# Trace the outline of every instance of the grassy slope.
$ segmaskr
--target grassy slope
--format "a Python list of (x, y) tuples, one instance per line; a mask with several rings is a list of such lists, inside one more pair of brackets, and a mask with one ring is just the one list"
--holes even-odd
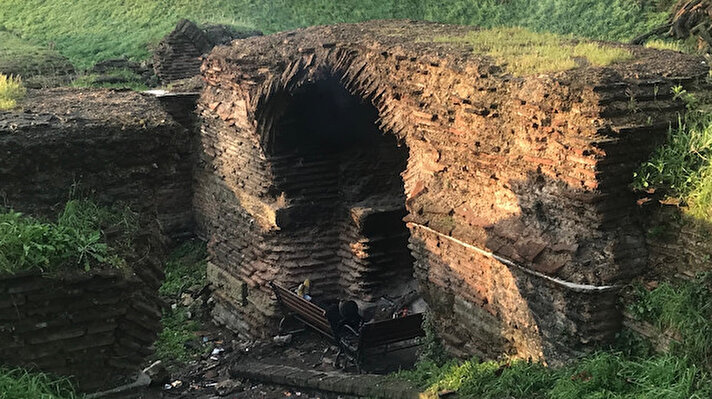
[(269, 33), (306, 26), (342, 22), (354, 22), (379, 18), (412, 18), (451, 23), (487, 26), (522, 26), (537, 31), (544, 31), (609, 40), (625, 40), (647, 30), (665, 18), (665, 13), (660, 11), (661, 6), (646, 6), (643, 10), (635, 0), (470, 0), (354, 0), (346, 2), (327, 0), (177, 0), (173, 1), (145, 0), (107, 0), (99, 2), (92, 0), (4, 0), (0, 13), (0, 25), (36, 43), (52, 43), (78, 67), (88, 67), (98, 60), (121, 56), (127, 56), (134, 59), (145, 59), (149, 54), (148, 48), (169, 31), (180, 18), (189, 18), (202, 23), (222, 23), (259, 29)]

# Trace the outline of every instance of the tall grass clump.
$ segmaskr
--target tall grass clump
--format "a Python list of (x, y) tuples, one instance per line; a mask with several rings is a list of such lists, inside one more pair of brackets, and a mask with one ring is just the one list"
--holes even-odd
[(64, 379), (56, 379), (41, 373), (31, 373), (21, 369), (0, 368), (0, 399), (79, 399), (68, 380)]
[(0, 110), (6, 110), (14, 108), (17, 104), (18, 101), (25, 97), (26, 91), (19, 77), (7, 76), (3, 74), (0, 74)]
[(675, 96), (681, 98), (687, 103), (688, 111), (685, 115), (681, 116), (677, 127), (669, 130), (666, 143), (656, 149), (650, 159), (642, 164), (636, 173), (633, 187), (641, 190), (652, 189), (659, 190), (667, 195), (679, 198), (688, 206), (687, 212), (699, 221), (712, 223), (712, 110), (709, 105), (677, 86), (674, 90)]
[(500, 63), (505, 64), (508, 71), (516, 75), (526, 75), (540, 73), (563, 71), (586, 65), (605, 66), (632, 58), (630, 52), (624, 49), (602, 45), (591, 42), (579, 42), (557, 34), (533, 32), (523, 28), (493, 28), (473, 32), (461, 37), (440, 37), (434, 40), (438, 42), (465, 43), (473, 47), (475, 52), (490, 55)]
[[(88, 270), (95, 266), (104, 265), (119, 268), (126, 266), (125, 262), (121, 255), (130, 250), (132, 237), (137, 228), (136, 215), (126, 208), (122, 209), (105, 208), (86, 200), (73, 200), (68, 202), (56, 222), (48, 222), (12, 211), (0, 212), (0, 272), (13, 274), (21, 271), (38, 270), (48, 273), (77, 268)], [(107, 240), (108, 235), (112, 235), (111, 244)]]

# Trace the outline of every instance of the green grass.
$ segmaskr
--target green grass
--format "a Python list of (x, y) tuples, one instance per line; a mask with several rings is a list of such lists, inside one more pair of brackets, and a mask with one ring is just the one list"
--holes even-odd
[(650, 48), (661, 50), (669, 50), (686, 53), (695, 53), (696, 49), (694, 44), (687, 41), (675, 41), (667, 39), (652, 39), (645, 43), (645, 47)]
[(687, 207), (685, 211), (697, 220), (706, 224), (712, 223), (712, 108), (710, 100), (701, 100), (678, 87), (674, 89), (676, 96), (683, 99), (687, 103), (688, 111), (680, 120), (679, 127), (670, 129), (666, 143), (656, 149), (649, 160), (643, 163), (635, 174), (633, 188), (640, 190), (653, 189), (658, 190), (672, 197), (680, 198)]
[[(72, 81), (71, 86), (76, 87), (94, 87), (103, 88), (130, 89), (136, 91), (148, 90), (148, 86), (144, 82), (141, 77), (129, 70), (122, 69), (108, 71), (102, 75), (96, 74), (87, 74), (78, 76), (75, 80)], [(108, 78), (117, 78), (121, 82), (102, 82), (101, 79)]]
[[(21, 271), (38, 270), (48, 273), (74, 269), (88, 270), (99, 265), (106, 265), (118, 268), (127, 266), (121, 254), (131, 249), (131, 238), (137, 227), (136, 217), (128, 208), (118, 209), (101, 207), (87, 200), (73, 200), (68, 202), (56, 222), (49, 222), (30, 217), (13, 211), (0, 212), (0, 272), (13, 274)], [(106, 231), (111, 231), (116, 237), (112, 239), (110, 246), (106, 241)]]
[(192, 310), (180, 304), (181, 294), (193, 287), (203, 287), (206, 283), (206, 262), (207, 252), (205, 243), (198, 241), (185, 243), (172, 252), (164, 264), (165, 280), (158, 292), (169, 303), (177, 303), (176, 308), (165, 311), (162, 320), (163, 329), (159, 335), (155, 344), (156, 348), (156, 357), (170, 367), (183, 364), (201, 354), (204, 348), (195, 333), (200, 327), (199, 323), (188, 318), (188, 312)]
[(485, 399), (513, 398), (518, 399), (640, 399), (659, 398), (674, 399), (709, 398), (712, 393), (712, 380), (707, 372), (684, 358), (666, 354), (645, 358), (630, 357), (618, 352), (600, 352), (589, 356), (572, 365), (556, 369), (523, 361), (493, 361), (481, 362), (476, 359), (463, 362), (453, 361), (440, 366), (428, 361), (420, 362), (415, 370), (400, 372), (397, 377), (410, 381), (423, 390), (426, 397), (436, 398), (439, 391), (456, 391), (459, 397)]
[(0, 368), (0, 399), (78, 399), (80, 396), (76, 394), (70, 383), (65, 379), (56, 379), (45, 374), (39, 373), (31, 373), (21, 369), (16, 369)]
[(699, 275), (695, 280), (673, 283), (665, 282), (650, 290), (638, 287), (627, 310), (638, 319), (646, 321), (657, 327), (660, 333), (671, 332), (680, 337), (680, 342), (673, 343), (666, 353), (653, 353), (649, 341), (629, 330), (624, 330), (618, 343), (612, 348), (592, 354), (563, 367), (551, 368), (519, 360), (479, 362), (477, 358), (462, 362), (453, 360), (442, 362), (425, 355), (414, 370), (400, 372), (395, 376), (410, 381), (423, 390), (427, 397), (436, 398), (438, 392), (452, 390), (457, 392), (460, 397), (472, 398), (559, 399), (640, 399), (655, 398), (680, 399), (712, 397), (712, 274)]
[(2, 24), (0, 20), (0, 74), (19, 76), (31, 87), (41, 87), (52, 86), (66, 82), (67, 75), (74, 69), (68, 60), (56, 51), (50, 49), (46, 46), (34, 44), (2, 29)]
[(473, 47), (475, 53), (485, 54), (494, 58), (500, 63), (504, 64), (509, 72), (518, 76), (569, 70), (581, 66), (589, 65), (596, 66), (606, 66), (612, 63), (631, 59), (632, 55), (627, 50), (603, 45), (593, 42), (585, 42), (575, 41), (570, 38), (551, 33), (539, 33), (520, 28), (492, 28), (469, 33), (462, 37), (444, 37), (436, 38), (437, 42), (465, 43)]
[(198, 338), (195, 333), (201, 327), (196, 321), (188, 319), (186, 308), (179, 307), (179, 308), (166, 311), (162, 319), (163, 330), (159, 334), (155, 343), (156, 351), (155, 356), (164, 363), (167, 367), (183, 364), (194, 358), (202, 352)]
[(520, 26), (535, 31), (574, 35), (580, 37), (608, 40), (627, 40), (660, 24), (667, 16), (668, 1), (604, 0), (480, 0), (476, 1), (456, 0), (445, 2), (441, 0), (359, 0), (344, 2), (324, 0), (178, 0), (169, 2), (154, 0), (107, 0), (100, 2), (89, 0), (5, 0), (0, 10), (0, 24), (34, 44), (51, 45), (69, 58), (78, 67), (87, 68), (97, 61), (122, 56), (137, 60), (147, 59), (151, 46), (172, 29), (180, 18), (188, 18), (201, 23), (224, 23), (239, 27), (256, 28), (268, 33), (313, 25), (363, 21), (372, 19), (405, 18), (488, 27), (503, 26)]
[(19, 77), (7, 76), (3, 74), (0, 74), (0, 110), (8, 110), (16, 107), (18, 101), (25, 97), (26, 91)]
[(165, 278), (164, 282), (160, 288), (159, 293), (166, 298), (173, 299), (178, 299), (185, 290), (194, 286), (203, 286), (206, 282), (206, 262), (207, 252), (205, 243), (198, 241), (192, 241), (182, 245), (172, 252), (164, 266)]
[(660, 332), (670, 332), (681, 338), (679, 342), (674, 342), (670, 349), (672, 353), (690, 359), (697, 364), (706, 365), (712, 369), (712, 275), (704, 274), (691, 281), (683, 281), (675, 283), (663, 282), (650, 291), (640, 286), (636, 289), (635, 299), (628, 307), (628, 311), (639, 320), (649, 322), (658, 328)]

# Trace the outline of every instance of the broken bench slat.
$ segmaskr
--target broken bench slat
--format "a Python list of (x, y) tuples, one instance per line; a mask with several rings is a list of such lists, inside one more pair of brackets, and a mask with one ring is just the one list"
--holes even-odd
[(336, 340), (336, 336), (326, 316), (326, 310), (307, 300), (297, 295), (291, 291), (273, 282), (269, 282), (280, 304), (290, 313), (302, 323), (314, 329), (331, 340)]

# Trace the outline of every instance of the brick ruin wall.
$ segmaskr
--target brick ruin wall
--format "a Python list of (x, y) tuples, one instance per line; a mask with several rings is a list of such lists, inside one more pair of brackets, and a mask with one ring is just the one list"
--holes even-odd
[(130, 382), (154, 349), (153, 344), (160, 330), (163, 303), (158, 296), (158, 289), (164, 277), (156, 235), (145, 231), (134, 238), (134, 252), (124, 256), (130, 268), (119, 270), (97, 266), (88, 272), (76, 270), (44, 274), (34, 271), (0, 275), (0, 362), (4, 365), (36, 369), (68, 377), (84, 392), (101, 390)]
[(262, 34), (257, 31), (245, 31), (237, 32), (228, 27), (219, 25), (215, 26), (209, 26), (204, 29), (199, 28), (195, 23), (185, 19), (178, 22), (175, 29), (160, 41), (154, 51), (153, 64), (154, 72), (162, 82), (170, 82), (193, 77), (199, 75), (202, 62), (201, 57), (212, 49), (216, 45), (229, 43), (232, 39), (244, 38)]
[(118, 385), (133, 377), (148, 355), (152, 353), (153, 344), (160, 329), (161, 308), (156, 298), (156, 287), (151, 288), (136, 276), (128, 278), (120, 272), (91, 272), (59, 277), (44, 276), (25, 273), (9, 276), (0, 276), (0, 359), (4, 365), (30, 368), (65, 376), (72, 376), (72, 380), (85, 392)]
[(141, 214), (142, 228), (134, 239), (135, 252), (124, 255), (131, 269), (49, 274), (27, 273), (0, 276), (0, 361), (8, 365), (30, 367), (72, 377), (82, 391), (91, 391), (127, 382), (143, 364), (161, 327), (162, 304), (158, 297), (158, 289), (163, 280), (161, 253), (165, 238), (179, 238), (194, 235), (191, 199), (192, 171), (191, 134), (164, 111), (157, 100), (134, 93), (93, 90), (58, 89), (43, 91), (39, 97), (31, 92), (23, 113), (0, 113), (0, 192), (3, 207), (54, 220), (74, 189), (76, 198), (86, 196), (106, 205), (124, 203)]
[(42, 92), (41, 100), (33, 100), (27, 113), (0, 113), (0, 196), (0, 205), (30, 214), (55, 217), (75, 188), (78, 195), (86, 195), (103, 204), (127, 203), (136, 211), (149, 215), (156, 215), (164, 234), (173, 237), (191, 236), (194, 231), (191, 198), (192, 172), (191, 133), (173, 121), (156, 100), (134, 93), (58, 89)]
[[(365, 295), (333, 281), (346, 281), (345, 262), (333, 260), (336, 245), (369, 244), (365, 235), (349, 236), (348, 229), (307, 219), (314, 214), (298, 208), (305, 190), (290, 191), (283, 179), (307, 185), (309, 178), (322, 182), (334, 179), (334, 168), (316, 166), (330, 158), (279, 160), (279, 145), (291, 128), (285, 125), (285, 106), (325, 81), (338, 79), (350, 93), (375, 107), (380, 130), (408, 149), (407, 164), (403, 171), (405, 216), (415, 276), (435, 316), (437, 329), (451, 350), (459, 354), (493, 356), (504, 353), (551, 361), (612, 338), (621, 325), (615, 286), (640, 273), (647, 265), (646, 239), (636, 219), (635, 200), (629, 188), (632, 172), (662, 138), (684, 107), (670, 95), (673, 84), (691, 84), (705, 73), (697, 58), (632, 47), (636, 62), (605, 69), (587, 68), (545, 76), (512, 79), (487, 58), (474, 55), (466, 46), (429, 42), (428, 38), (466, 34), (470, 28), (429, 24), (379, 21), (365, 24), (315, 28), (241, 41), (213, 51), (202, 67), (207, 86), (200, 101), (201, 147), (194, 198), (199, 228), (209, 239), (209, 278), (217, 287), (216, 319), (240, 330), (265, 335), (272, 333), (277, 309), (266, 283), (273, 280), (292, 286), (309, 276), (319, 291), (340, 290), (339, 294)], [(327, 228), (339, 230), (343, 240), (334, 240)], [(303, 217), (307, 227), (290, 221)]]

